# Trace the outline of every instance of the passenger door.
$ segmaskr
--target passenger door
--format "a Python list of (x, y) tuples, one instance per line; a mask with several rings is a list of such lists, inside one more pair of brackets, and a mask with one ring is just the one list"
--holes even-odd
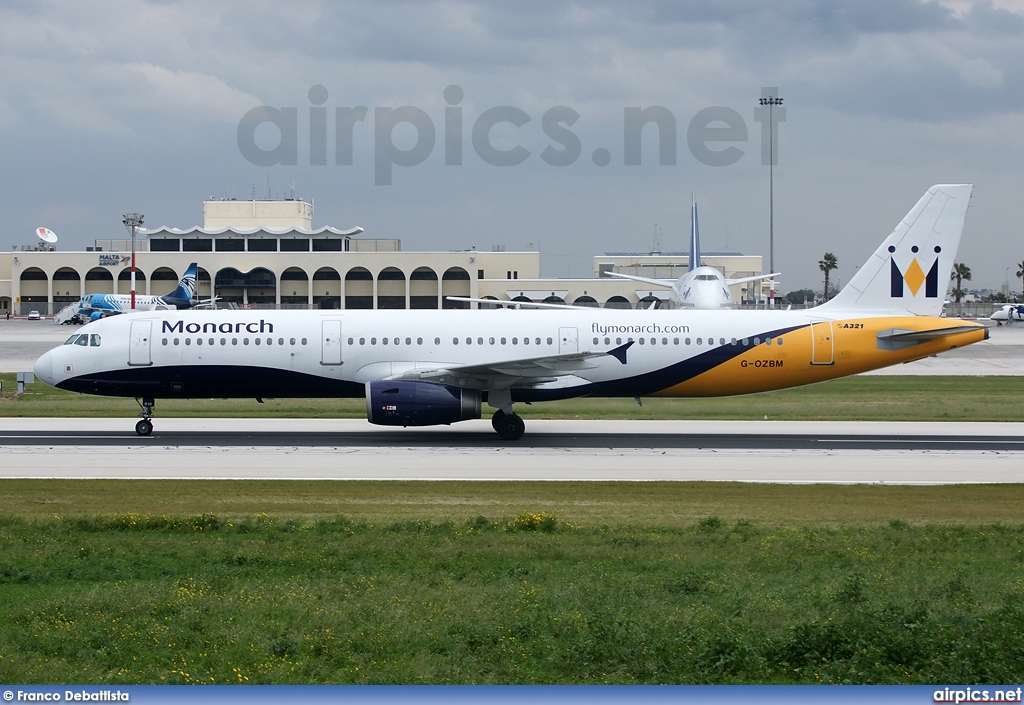
[(832, 321), (812, 321), (811, 325), (812, 341), (811, 365), (830, 365), (834, 364), (834, 346), (833, 325)]
[(131, 321), (129, 356), (128, 364), (131, 366), (147, 366), (152, 364), (151, 353), (151, 337), (152, 321), (145, 320)]

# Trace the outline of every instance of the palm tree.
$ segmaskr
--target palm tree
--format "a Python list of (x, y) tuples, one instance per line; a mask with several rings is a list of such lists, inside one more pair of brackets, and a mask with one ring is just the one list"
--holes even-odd
[(1018, 267), (1018, 271), (1016, 273), (1016, 277), (1024, 279), (1024, 260), (1023, 262), (1014, 265)]
[(970, 281), (972, 277), (971, 269), (964, 263), (954, 263), (950, 278), (951, 280), (955, 280), (956, 284), (951, 293), (953, 294), (955, 302), (958, 306), (958, 312), (960, 308), (960, 303), (965, 293), (961, 286), (963, 281)]
[(834, 254), (829, 252), (826, 252), (823, 259), (818, 261), (819, 267), (825, 274), (824, 283), (824, 300), (828, 301), (829, 279), (829, 272), (838, 268), (838, 261)]

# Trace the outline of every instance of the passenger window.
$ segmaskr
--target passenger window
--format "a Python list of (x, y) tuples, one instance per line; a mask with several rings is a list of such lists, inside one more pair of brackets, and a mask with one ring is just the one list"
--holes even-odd
[(407, 345), (411, 345), (411, 338), (406, 337), (405, 344)]
[(261, 339), (257, 338), (254, 339), (254, 344), (258, 346), (259, 345), (261, 345)]
[[(354, 339), (350, 337), (347, 342), (348, 342), (348, 345), (353, 345)], [(294, 339), (295, 338), (291, 339), (291, 344), (294, 345), (295, 341)]]
[(517, 345), (518, 343), (518, 338), (514, 337), (510, 340), (512, 340), (512, 345)]
[(232, 338), (231, 343), (233, 345), (237, 345), (238, 343), (238, 339), (236, 338)]
[(685, 337), (685, 345), (689, 346), (691, 343), (691, 339), (687, 337), (686, 339)]
[(302, 338), (301, 340), (301, 344), (304, 345), (308, 344), (307, 343), (307, 339), (306, 338)]
[(202, 338), (197, 338), (196, 343), (198, 345), (202, 345), (203, 343), (203, 342)]
[(535, 338), (535, 343), (536, 345), (540, 345), (541, 344), (541, 340), (538, 336), (538, 338)]
[(478, 345), (482, 345), (483, 343), (483, 338), (481, 337), (477, 339), (477, 343)]
[(495, 338), (491, 337), (489, 339), (489, 343), (490, 345), (494, 345), (495, 343)]
[(395, 337), (393, 342), (395, 346), (400, 344), (400, 338)]
[(697, 338), (696, 341), (696, 345), (698, 345), (698, 346), (702, 344), (702, 338)]
[(377, 340), (375, 337), (371, 337), (370, 340), (370, 344), (372, 345), (376, 345)]
[(283, 338), (279, 338), (278, 344), (280, 345), (284, 345), (284, 340)]
[(754, 340), (754, 345), (756, 346), (760, 344), (760, 339), (759, 337), (755, 337)]
[(226, 346), (227, 342), (225, 338), (221, 338), (220, 341), (220, 345), (222, 346)]
[(501, 345), (506, 345), (507, 341), (508, 340), (504, 337), (503, 336), (500, 340)]
[(190, 346), (191, 344), (191, 339), (186, 339), (188, 338), (184, 339), (184, 342), (186, 346)]
[(268, 345), (272, 345), (272, 340), (271, 338), (267, 338), (266, 340), (266, 344)]
[(382, 338), (382, 344), (384, 345), (388, 345), (389, 341), (388, 338), (384, 337), (386, 338)]
[(772, 340), (771, 338), (767, 338), (765, 341), (766, 345), (770, 345), (772, 344)]
[(423, 339), (422, 337), (418, 337), (417, 340), (417, 345), (423, 345)]
[(439, 345), (440, 343), (441, 342), (439, 337), (435, 337), (434, 342), (435, 345)]
[(169, 342), (167, 338), (163, 338), (162, 341), (162, 345), (167, 346)]
[(466, 339), (466, 343), (467, 345), (471, 345), (472, 343), (472, 338), (468, 337)]
[(459, 338), (455, 337), (453, 339), (453, 345), (458, 345), (458, 339)]
[(524, 345), (528, 345), (530, 344), (530, 340), (528, 337), (524, 337), (523, 342)]
[(593, 340), (593, 344), (597, 345), (598, 343), (599, 345), (599, 340), (596, 336)]
[(680, 339), (678, 338), (674, 338), (673, 340), (673, 344), (678, 346), (680, 342)]
[(547, 344), (552, 346), (553, 342), (552, 338), (548, 337), (547, 340)]
[(215, 344), (215, 340), (214, 338), (210, 338), (209, 340), (208, 338), (208, 344), (212, 346), (213, 345)]
[(640, 345), (644, 345), (645, 343), (645, 338), (641, 337), (638, 342), (639, 342)]
[(621, 337), (617, 337), (616, 340), (616, 345), (620, 345), (622, 344), (622, 340)]
[(247, 346), (248, 344), (249, 346), (249, 340), (246, 336), (246, 338), (243, 338), (243, 345)]
[[(290, 338), (289, 344), (293, 346), (297, 343), (295, 338)], [(352, 346), (353, 340), (354, 339), (350, 338), (348, 340), (348, 344)]]
[(777, 344), (781, 346), (783, 343), (783, 339), (779, 338), (778, 340), (777, 338)]

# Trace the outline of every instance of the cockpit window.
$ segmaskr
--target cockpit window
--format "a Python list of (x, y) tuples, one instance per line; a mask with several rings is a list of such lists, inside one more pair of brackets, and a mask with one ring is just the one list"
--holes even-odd
[(99, 334), (90, 334), (90, 346), (95, 347), (99, 347), (101, 340)]
[(64, 345), (71, 345), (75, 343), (75, 342), (78, 338), (80, 334), (74, 334), (65, 341)]
[(84, 346), (88, 346), (88, 338), (89, 338), (88, 334), (81, 334), (75, 341), (74, 345)]

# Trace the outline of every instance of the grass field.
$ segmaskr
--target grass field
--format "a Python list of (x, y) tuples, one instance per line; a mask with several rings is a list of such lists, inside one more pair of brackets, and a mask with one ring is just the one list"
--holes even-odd
[[(1024, 377), (991, 377), (859, 376), (798, 388), (747, 396), (700, 399), (644, 399), (642, 408), (632, 399), (583, 399), (517, 406), (515, 410), (526, 418), (720, 419), (829, 420), (978, 421), (1024, 421)], [(361, 418), (366, 415), (364, 399), (280, 399), (258, 404), (253, 400), (200, 399), (196, 400), (158, 400), (157, 417), (279, 417), (302, 418)], [(36, 382), (21, 396), (5, 393), (0, 399), (0, 417), (134, 416), (139, 410), (133, 400), (92, 396), (66, 392)], [(0, 374), (4, 390), (16, 389), (13, 374)]]
[[(1024, 680), (1024, 485), (926, 487), (767, 485), (715, 483), (0, 481), (0, 682), (12, 683), (1018, 683)], [(1024, 421), (1024, 378), (859, 377), (770, 394), (702, 400), (586, 400), (516, 407), (527, 417)], [(159, 416), (362, 417), (363, 400), (197, 400), (159, 403)], [(3, 395), (0, 416), (135, 416), (134, 401), (69, 394), (36, 384), (23, 396)], [(14, 389), (13, 375), (0, 375), (4, 390)]]
[(1019, 523), (1023, 486), (905, 487), (760, 486), (708, 483), (420, 483), (3, 481), (0, 492), (0, 681), (31, 683), (1012, 683), (1024, 680), (1024, 526)]

